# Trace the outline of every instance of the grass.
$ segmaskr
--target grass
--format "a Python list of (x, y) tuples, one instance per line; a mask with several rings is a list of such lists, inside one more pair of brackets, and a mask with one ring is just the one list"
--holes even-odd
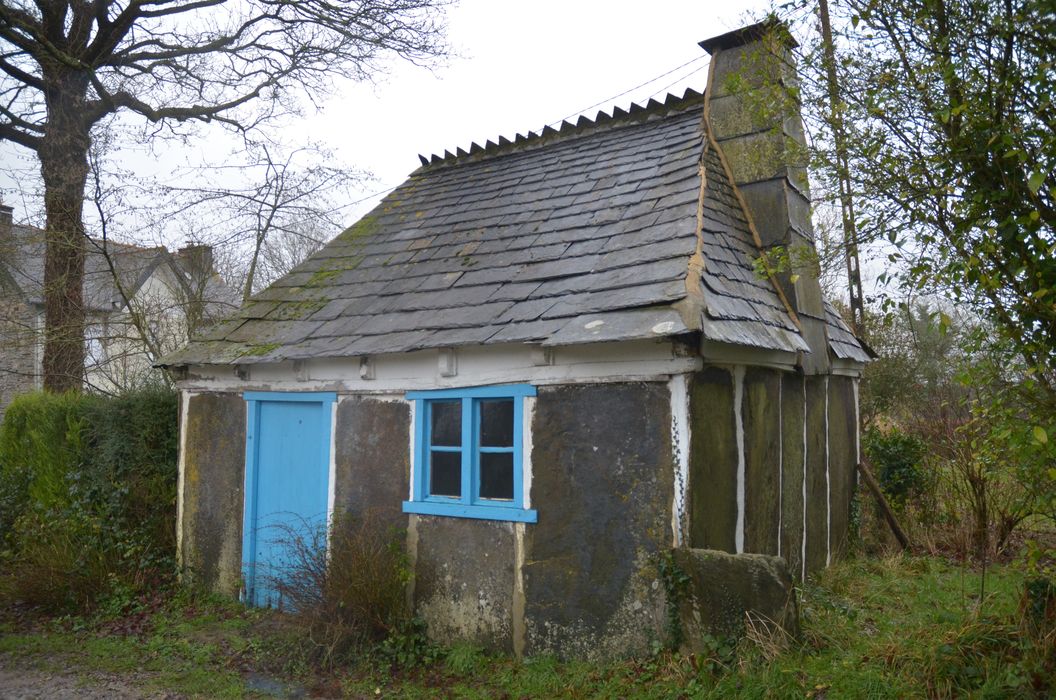
[(689, 657), (662, 653), (634, 661), (594, 664), (538, 658), (518, 663), (461, 643), (436, 653), (435, 661), (395, 668), (377, 656), (361, 658), (326, 676), (314, 676), (301, 640), (281, 617), (216, 601), (178, 600), (156, 615), (149, 631), (137, 636), (103, 636), (99, 622), (62, 620), (44, 623), (31, 631), (0, 627), (0, 651), (35, 666), (61, 665), (90, 672), (135, 673), (152, 687), (196, 697), (252, 697), (245, 680), (251, 671), (330, 695), (421, 698), (431, 697), (488, 698), (494, 697), (651, 698), (694, 697), (798, 698), (1013, 697), (1044, 696), (1037, 684), (1052, 680), (1054, 651), (1047, 660), (1023, 638), (1016, 622), (1023, 577), (1014, 567), (1002, 566), (987, 571), (984, 596), (980, 597), (980, 572), (962, 570), (936, 558), (856, 559), (835, 565), (801, 591), (802, 639), (783, 648), (769, 646), (765, 638), (743, 639), (732, 648), (716, 640), (714, 655)]

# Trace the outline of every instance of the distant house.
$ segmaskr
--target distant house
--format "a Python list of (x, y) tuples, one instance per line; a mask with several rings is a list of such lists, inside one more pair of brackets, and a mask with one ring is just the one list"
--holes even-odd
[[(207, 246), (188, 246), (172, 254), (164, 247), (142, 247), (89, 238), (85, 263), (84, 294), (86, 317), (86, 349), (85, 384), (100, 391), (114, 391), (143, 383), (156, 375), (148, 347), (129, 314), (132, 308), (143, 316), (143, 329), (162, 352), (168, 352), (185, 344), (191, 330), (203, 328), (208, 322), (237, 308), (238, 294), (225, 286), (213, 268), (211, 249)], [(41, 387), (42, 345), (44, 322), (44, 230), (12, 223), (12, 207), (0, 205), (0, 408), (0, 413), (16, 394)]]
[(797, 577), (824, 567), (845, 549), (856, 477), (858, 376), (869, 355), (823, 298), (812, 265), (760, 275), (753, 265), (772, 246), (813, 248), (805, 171), (786, 160), (789, 143), (804, 138), (798, 113), (763, 119), (751, 108), (763, 87), (753, 60), (762, 53), (789, 78), (788, 47), (756, 26), (701, 43), (713, 55), (707, 96), (694, 92), (533, 133), (427, 159), (373, 211), (232, 316), (163, 361), (179, 378), (183, 411), (178, 526), (182, 566), (199, 582), (259, 605), (281, 605), (266, 573), (283, 561), (271, 527), (348, 511), (406, 531), (416, 609), (439, 639), (459, 637), (520, 654), (613, 655), (644, 651), (664, 634), (664, 597), (656, 556), (676, 546), (781, 555)]

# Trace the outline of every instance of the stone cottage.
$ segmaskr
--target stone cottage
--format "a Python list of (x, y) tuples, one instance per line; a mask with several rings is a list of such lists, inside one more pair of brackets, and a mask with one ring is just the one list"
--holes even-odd
[(182, 566), (198, 582), (258, 604), (277, 604), (260, 571), (280, 558), (266, 530), (285, 517), (324, 519), (334, 511), (365, 513), (402, 530), (414, 569), (414, 606), (437, 638), (461, 637), (519, 654), (615, 655), (645, 650), (664, 633), (657, 557), (674, 547), (780, 555), (798, 577), (825, 566), (845, 548), (858, 455), (857, 380), (868, 354), (822, 295), (809, 256), (791, 255), (791, 270), (758, 262), (768, 248), (813, 249), (805, 171), (788, 159), (804, 136), (795, 110), (764, 118), (753, 106), (777, 82), (793, 78), (788, 38), (759, 25), (701, 42), (712, 57), (707, 90), (647, 104), (427, 159), (373, 211), (226, 321), (165, 360), (183, 390), (178, 532)]
[[(148, 349), (130, 318), (130, 307), (142, 314), (152, 339), (163, 352), (170, 352), (186, 344), (189, 329), (199, 328), (219, 316), (230, 314), (238, 308), (238, 293), (224, 285), (213, 266), (211, 248), (192, 244), (172, 253), (163, 246), (144, 247), (91, 238), (86, 241), (83, 295), (86, 317), (86, 359), (84, 379), (87, 388), (109, 392), (129, 388), (157, 378)], [(41, 228), (13, 223), (13, 207), (0, 204), (0, 414), (15, 396), (41, 387), (44, 316), (44, 267), (45, 233)]]

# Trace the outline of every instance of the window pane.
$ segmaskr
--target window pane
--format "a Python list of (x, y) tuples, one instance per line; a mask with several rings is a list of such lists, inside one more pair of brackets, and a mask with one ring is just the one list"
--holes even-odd
[(430, 402), (431, 424), (431, 444), (435, 446), (461, 446), (461, 401), (451, 402)]
[(444, 452), (430, 451), (430, 495), (461, 497), (461, 452)]
[(513, 453), (480, 453), (480, 498), (513, 500)]
[(512, 400), (489, 400), (480, 402), (481, 416), (481, 445), (492, 447), (513, 447), (513, 419), (514, 413)]

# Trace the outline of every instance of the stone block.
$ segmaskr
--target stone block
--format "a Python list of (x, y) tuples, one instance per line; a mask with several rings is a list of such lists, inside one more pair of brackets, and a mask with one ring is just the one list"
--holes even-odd
[[(828, 344), (828, 337), (825, 322), (818, 318), (804, 314), (800, 314), (801, 330), (802, 335), (811, 349), (811, 353), (800, 353), (799, 364), (805, 375), (812, 376), (827, 375), (831, 367)], [(813, 284), (818, 285), (815, 279)]]
[(826, 440), (826, 376), (810, 376), (806, 378), (807, 458), (806, 472), (807, 484), (806, 501), (807, 505), (806, 538), (806, 569), (808, 574), (822, 569), (827, 565), (828, 549), (828, 494)]
[(786, 137), (778, 131), (763, 131), (731, 138), (721, 141), (720, 145), (730, 166), (733, 179), (738, 185), (785, 177), (791, 162), (786, 152)]
[(829, 469), (831, 501), (832, 559), (842, 557), (846, 552), (848, 541), (851, 513), (851, 503), (857, 483), (856, 414), (854, 403), (853, 379), (849, 377), (831, 376), (828, 383)]
[(526, 654), (596, 659), (646, 653), (662, 633), (662, 594), (657, 577), (657, 555), (672, 545), (672, 502), (675, 470), (671, 441), (670, 393), (664, 382), (566, 386), (540, 389), (534, 413), (531, 502), (538, 511), (538, 523), (526, 527), (524, 574)]
[(673, 550), (673, 562), (688, 578), (688, 583), (677, 602), (685, 649), (694, 653), (711, 652), (703, 643), (705, 635), (736, 638), (743, 636), (748, 614), (756, 623), (775, 624), (793, 638), (799, 635), (798, 611), (793, 579), (783, 558), (757, 554), (732, 554), (710, 550), (681, 548)]
[(406, 516), (402, 511), (402, 502), (408, 498), (410, 465), (409, 459), (410, 419), (409, 405), (403, 401), (386, 401), (364, 396), (341, 397), (338, 404), (335, 439), (336, 451), (335, 508), (353, 516), (364, 515), (376, 520), (381, 526), (403, 529), (406, 525)]
[(745, 92), (715, 96), (710, 101), (710, 121), (715, 137), (721, 141), (733, 137), (778, 128), (785, 128), (789, 108), (787, 91), (781, 85), (770, 85)]
[(779, 42), (765, 41), (754, 41), (740, 46), (727, 48), (712, 58), (713, 64), (709, 70), (714, 71), (714, 78), (710, 81), (713, 92), (712, 100), (721, 96), (741, 93), (783, 83), (792, 85), (796, 79), (793, 56), (790, 50)]
[(181, 536), (181, 566), (185, 580), (225, 595), (236, 596), (241, 588), (241, 553), (243, 521), (246, 438), (246, 403), (238, 393), (203, 393), (189, 395), (186, 417), (183, 463), (183, 480)]
[(430, 637), (439, 642), (449, 642), (456, 639), (466, 640), (492, 650), (508, 653), (513, 651), (512, 632), (515, 551), (514, 524), (506, 522), (425, 516), (410, 516), (415, 519), (411, 528), (417, 541), (416, 550), (414, 593), (416, 611), (427, 623)]
[(797, 240), (789, 230), (790, 226), (797, 231), (811, 231), (809, 203), (804, 196), (789, 184), (788, 180), (784, 178), (744, 184), (740, 189), (753, 215), (753, 219), (760, 236), (763, 247), (804, 245), (809, 250), (813, 250), (813, 244), (809, 239)]

